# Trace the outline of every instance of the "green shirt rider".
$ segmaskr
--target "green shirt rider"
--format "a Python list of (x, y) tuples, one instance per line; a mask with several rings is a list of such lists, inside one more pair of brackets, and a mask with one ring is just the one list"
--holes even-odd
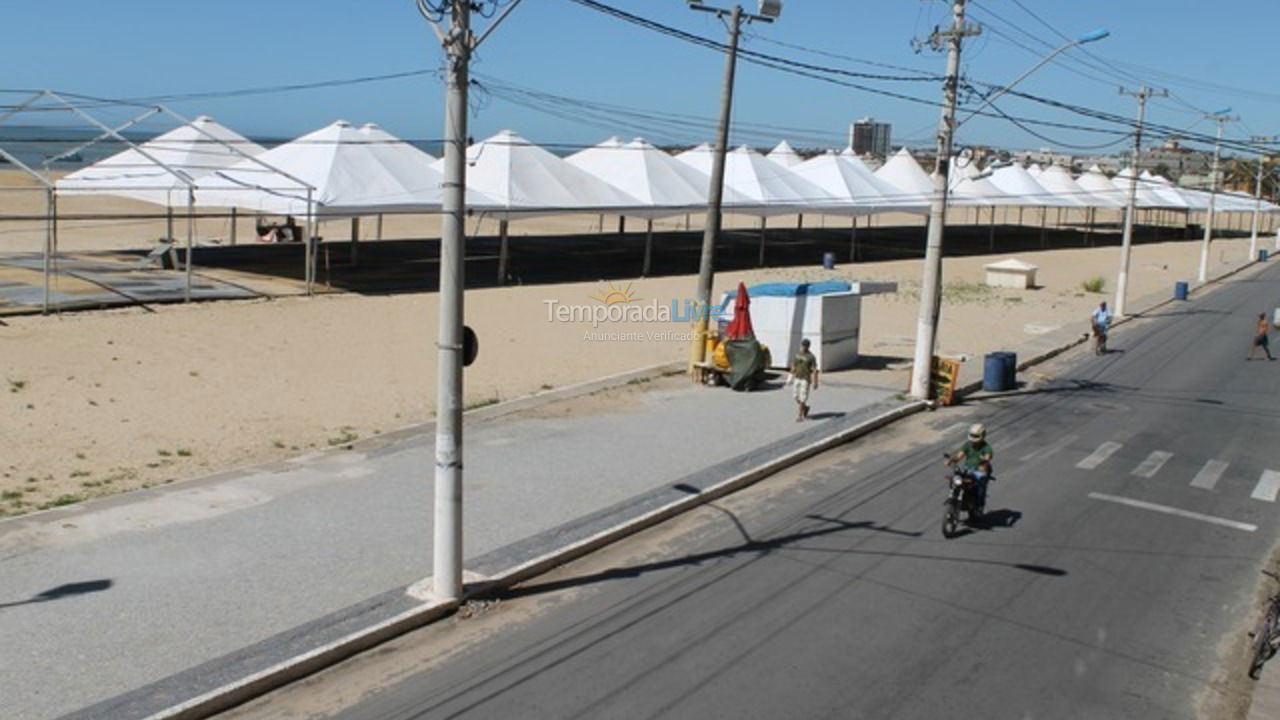
[(977, 506), (980, 512), (985, 506), (987, 486), (991, 475), (994, 452), (992, 445), (986, 441), (986, 430), (984, 424), (976, 423), (969, 428), (967, 441), (956, 451), (951, 456), (953, 462), (960, 463), (966, 469), (972, 471), (977, 497)]

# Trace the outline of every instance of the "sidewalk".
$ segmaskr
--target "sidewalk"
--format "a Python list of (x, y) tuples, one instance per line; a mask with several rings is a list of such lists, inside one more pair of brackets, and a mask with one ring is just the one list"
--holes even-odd
[[(143, 718), (303, 655), (314, 654), (376, 626), (395, 634), (409, 617), (420, 625), (431, 600), (409, 589), (431, 572), (433, 429), (424, 425), (270, 466), (252, 468), (0, 522), (1, 631), (0, 688), (8, 718)], [(467, 414), (464, 492), (464, 548), (469, 583), (534, 571), (566, 547), (604, 540), (615, 529), (656, 513), (672, 513), (706, 493), (729, 491), (725, 479), (752, 480), (769, 463), (800, 456), (921, 406), (902, 397), (906, 373), (888, 373), (890, 389), (857, 384), (838, 373), (827, 375), (815, 395), (812, 421), (796, 424), (791, 394), (777, 382), (757, 393), (740, 393), (692, 385), (667, 366), (476, 410)], [(1083, 318), (1014, 348), (1021, 368), (1083, 340)], [(980, 387), (983, 358), (970, 358), (962, 367), (961, 386)], [(1132, 303), (1145, 309), (1171, 297), (1171, 292)]]

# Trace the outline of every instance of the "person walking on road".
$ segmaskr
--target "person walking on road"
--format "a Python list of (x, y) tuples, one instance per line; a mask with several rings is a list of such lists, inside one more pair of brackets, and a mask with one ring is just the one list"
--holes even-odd
[(1258, 315), (1258, 321), (1253, 341), (1246, 360), (1252, 360), (1255, 351), (1261, 346), (1268, 360), (1275, 360), (1269, 351), (1268, 328), (1268, 324), (1265, 312)]
[(809, 339), (802, 339), (800, 350), (791, 362), (790, 371), (794, 397), (797, 403), (797, 413), (796, 422), (800, 422), (807, 418), (810, 409), (808, 404), (811, 391), (817, 389), (819, 374), (816, 358), (810, 351), (810, 343)]

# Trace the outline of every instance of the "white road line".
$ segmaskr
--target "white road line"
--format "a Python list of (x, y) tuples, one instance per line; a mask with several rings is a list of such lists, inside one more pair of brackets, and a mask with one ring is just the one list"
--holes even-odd
[(1149, 478), (1155, 475), (1163, 466), (1167, 461), (1173, 457), (1172, 453), (1164, 451), (1153, 451), (1142, 463), (1133, 470), (1131, 474), (1137, 476)]
[(1210, 490), (1214, 489), (1221, 476), (1229, 465), (1227, 462), (1215, 459), (1210, 459), (1201, 469), (1190, 483), (1192, 487)]
[(1062, 450), (1076, 440), (1079, 436), (1072, 434), (1068, 434), (1049, 445), (1036, 450), (1021, 457), (1019, 461), (1026, 462), (1033, 460), (1045, 458)]
[(1110, 457), (1110, 456), (1123, 447), (1121, 443), (1109, 441), (1103, 443), (1090, 455), (1076, 464), (1078, 468), (1090, 470), (1095, 468)]
[(1256, 525), (1203, 514), (1163, 505), (1106, 494), (1091, 492), (1088, 497), (1095, 499), (1126, 505), (1137, 508), (1198, 520), (1209, 523), (1249, 532), (1257, 531)]
[(1251, 495), (1252, 499), (1262, 500), (1268, 502), (1275, 502), (1280, 491), (1280, 473), (1272, 470), (1264, 470), (1258, 483)]

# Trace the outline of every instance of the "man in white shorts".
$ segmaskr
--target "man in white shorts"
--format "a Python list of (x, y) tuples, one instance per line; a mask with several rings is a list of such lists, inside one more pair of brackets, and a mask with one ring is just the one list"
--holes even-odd
[(809, 398), (811, 390), (817, 389), (819, 374), (816, 358), (810, 351), (810, 343), (809, 339), (803, 339), (799, 353), (793, 359), (790, 369), (793, 386), (793, 394), (798, 405), (797, 422), (803, 421), (809, 414)]

